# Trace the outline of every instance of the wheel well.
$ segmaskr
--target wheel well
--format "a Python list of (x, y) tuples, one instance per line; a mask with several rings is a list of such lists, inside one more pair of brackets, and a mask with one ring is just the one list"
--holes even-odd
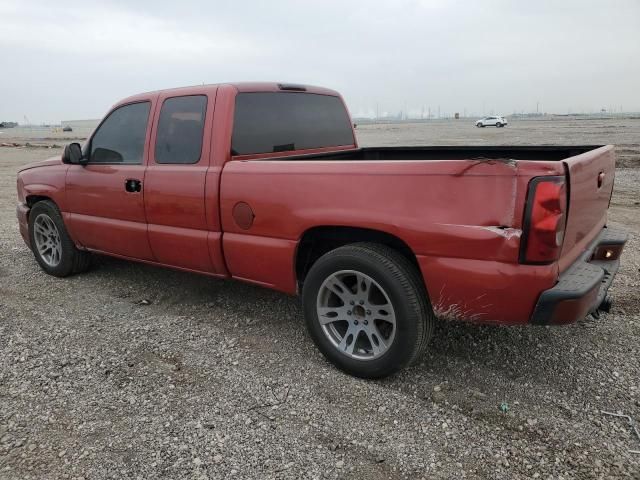
[(416, 257), (411, 249), (403, 240), (386, 232), (364, 228), (337, 226), (313, 227), (304, 233), (298, 245), (295, 264), (296, 276), (299, 286), (301, 286), (308, 272), (314, 263), (324, 254), (341, 246), (361, 242), (372, 242), (386, 245), (394, 249), (407, 258), (417, 269), (418, 273), (422, 276)]
[(35, 195), (30, 195), (26, 197), (26, 202), (30, 209), (31, 208), (37, 203), (41, 201), (47, 200), (51, 201), (51, 198), (45, 196)]

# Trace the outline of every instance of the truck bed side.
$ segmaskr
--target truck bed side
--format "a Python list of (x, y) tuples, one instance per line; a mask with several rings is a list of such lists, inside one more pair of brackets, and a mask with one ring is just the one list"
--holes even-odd
[[(561, 162), (532, 162), (459, 160), (399, 161), (333, 161), (304, 159), (294, 160), (273, 160), (230, 161), (224, 167), (221, 184), (221, 216), (225, 257), (230, 273), (237, 278), (247, 279), (291, 293), (296, 292), (295, 263), (297, 244), (308, 229), (326, 226), (348, 226), (384, 232), (397, 238), (412, 250), (421, 269), (434, 309), (443, 317), (512, 323), (525, 322), (542, 290), (552, 287), (558, 276), (557, 265), (519, 265), (518, 259), (525, 198), (529, 179), (539, 175), (561, 175), (564, 171)], [(249, 206), (254, 216), (250, 229), (240, 227), (237, 216), (237, 204)]]

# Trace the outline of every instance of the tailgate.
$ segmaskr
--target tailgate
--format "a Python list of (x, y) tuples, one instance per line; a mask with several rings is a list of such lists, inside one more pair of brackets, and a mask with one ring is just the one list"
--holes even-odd
[(606, 223), (606, 218), (609, 202), (613, 187), (615, 170), (615, 158), (613, 146), (608, 145), (563, 160), (567, 172), (569, 189), (568, 213), (566, 230), (559, 265), (560, 272), (566, 270), (580, 255), (597, 236)]

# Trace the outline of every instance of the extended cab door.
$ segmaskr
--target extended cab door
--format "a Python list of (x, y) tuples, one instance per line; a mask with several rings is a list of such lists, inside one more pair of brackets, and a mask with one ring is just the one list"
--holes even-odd
[(119, 106), (110, 112), (95, 131), (84, 150), (89, 162), (85, 165), (71, 165), (68, 169), (66, 179), (66, 191), (68, 210), (67, 224), (75, 240), (88, 249), (139, 259), (153, 260), (147, 237), (147, 229), (143, 199), (148, 139), (150, 135), (149, 120), (153, 113), (154, 95), (135, 102)]
[(205, 91), (196, 89), (177, 96), (174, 91), (160, 95), (151, 142), (152, 147), (145, 179), (145, 206), (148, 224), (148, 235), (152, 251), (157, 261), (167, 265), (206, 273), (223, 274), (225, 269), (219, 244), (220, 232), (218, 216), (217, 177), (213, 189), (216, 195), (206, 195), (207, 173), (209, 168), (211, 135), (216, 89), (209, 88)]

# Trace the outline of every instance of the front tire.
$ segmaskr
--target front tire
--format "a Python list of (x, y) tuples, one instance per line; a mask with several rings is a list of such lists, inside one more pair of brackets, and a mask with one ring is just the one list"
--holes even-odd
[(417, 361), (424, 351), (433, 330), (435, 318), (429, 304), (427, 294), (417, 269), (410, 261), (396, 251), (386, 246), (372, 243), (358, 243), (338, 248), (322, 256), (312, 267), (305, 280), (302, 295), (307, 328), (316, 345), (326, 358), (338, 368), (354, 376), (365, 378), (380, 378), (388, 376)]
[(29, 212), (29, 233), (31, 248), (40, 267), (48, 274), (59, 277), (65, 277), (74, 273), (79, 273), (88, 269), (90, 265), (90, 254), (77, 249), (69, 236), (58, 208), (54, 202), (46, 200), (36, 203)]
[(496, 122), (496, 127), (499, 128), (500, 128), (504, 125), (502, 123), (498, 122), (497, 124)]

